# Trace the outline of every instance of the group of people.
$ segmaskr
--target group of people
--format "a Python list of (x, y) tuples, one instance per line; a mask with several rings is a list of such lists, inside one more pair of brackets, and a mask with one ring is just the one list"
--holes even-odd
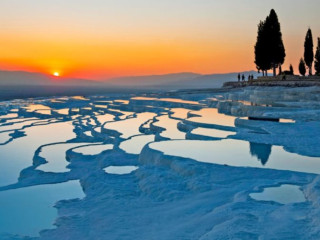
[[(245, 81), (245, 76), (243, 73), (241, 77), (241, 75), (239, 72), (238, 77), (238, 82), (242, 81), (240, 80)], [(250, 81), (254, 79), (254, 76), (252, 75), (248, 75), (248, 81)]]

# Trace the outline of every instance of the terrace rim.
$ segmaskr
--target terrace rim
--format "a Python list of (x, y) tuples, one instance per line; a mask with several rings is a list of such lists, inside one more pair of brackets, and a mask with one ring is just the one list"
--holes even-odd
[(320, 86), (320, 76), (312, 75), (314, 76), (307, 76), (287, 75), (286, 74), (285, 79), (283, 79), (283, 75), (278, 75), (280, 76), (267, 76), (259, 77), (256, 79), (248, 81), (240, 81), (242, 82), (235, 81), (225, 82), (223, 85), (224, 88), (236, 88), (250, 86), (261, 86), (266, 87), (270, 86), (271, 87), (275, 86), (290, 87), (303, 87)]

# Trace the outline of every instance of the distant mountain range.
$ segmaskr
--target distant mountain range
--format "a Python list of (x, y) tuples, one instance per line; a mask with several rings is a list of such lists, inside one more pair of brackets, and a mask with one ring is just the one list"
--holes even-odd
[[(160, 75), (141, 76), (123, 77), (115, 78), (102, 81), (98, 81), (82, 79), (75, 79), (59, 78), (40, 73), (35, 73), (19, 71), (0, 71), (0, 86), (54, 86), (77, 87), (86, 87), (119, 88), (134, 88), (139, 89), (143, 88), (150, 89), (183, 89), (206, 88), (218, 88), (222, 87), (223, 83), (227, 81), (236, 81), (238, 73), (214, 74), (205, 75), (194, 73), (179, 73)], [(243, 72), (247, 78), (248, 74), (258, 75), (256, 71)]]
[(101, 83), (94, 81), (82, 79), (77, 79), (59, 78), (52, 76), (40, 73), (27, 72), (23, 71), (0, 71), (0, 87), (1, 85), (12, 86), (17, 86), (21, 85), (28, 86), (80, 86), (85, 86), (99, 84)]

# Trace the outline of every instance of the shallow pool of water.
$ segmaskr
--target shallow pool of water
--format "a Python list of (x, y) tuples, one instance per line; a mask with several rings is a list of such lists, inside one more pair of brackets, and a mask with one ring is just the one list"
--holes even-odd
[(150, 142), (152, 142), (155, 140), (155, 136), (153, 135), (141, 135), (130, 138), (129, 140), (127, 140), (122, 142), (119, 147), (126, 152), (132, 154), (140, 154), (141, 151), (144, 146)]
[(180, 121), (180, 120), (171, 119), (168, 115), (164, 115), (156, 118), (157, 121), (152, 124), (155, 126), (156, 126), (160, 127), (164, 129), (160, 134), (163, 137), (171, 139), (185, 139), (185, 133), (178, 130), (177, 126)]
[(18, 138), (11, 142), (5, 145), (0, 146), (1, 159), (0, 164), (0, 186), (11, 184), (16, 182), (19, 176), (21, 170), (32, 165), (33, 157), (35, 152), (39, 146), (52, 143), (59, 142), (64, 142), (73, 138), (76, 136), (73, 131), (73, 126), (68, 122), (62, 122), (60, 123), (56, 123), (45, 125), (35, 126), (25, 129), (26, 137)]
[(46, 106), (42, 104), (31, 104), (26, 107), (22, 107), (25, 108), (27, 112), (32, 112), (40, 110), (50, 110), (52, 109), (48, 106)]
[(18, 114), (16, 113), (7, 113), (9, 114), (1, 115), (0, 116), (1, 121), (2, 120), (5, 119), (9, 119), (18, 117)]
[(34, 118), (26, 118), (22, 121), (19, 121), (15, 123), (8, 125), (1, 125), (0, 128), (0, 132), (8, 131), (13, 130), (17, 130), (25, 128), (27, 126), (29, 126), (36, 123), (42, 122), (41, 120)]
[(84, 146), (82, 147), (76, 148), (72, 150), (73, 152), (80, 153), (84, 155), (97, 155), (103, 152), (104, 151), (113, 149), (113, 145), (111, 144), (98, 144), (94, 145)]
[(106, 123), (104, 126), (105, 129), (109, 129), (114, 130), (120, 133), (122, 138), (128, 138), (135, 135), (141, 134), (139, 130), (139, 127), (144, 123), (150, 119), (157, 115), (156, 114), (148, 112), (143, 113), (137, 114), (137, 117), (126, 119), (121, 121), (113, 122)]
[(187, 121), (193, 122), (195, 123), (206, 124), (210, 125), (211, 124), (217, 125), (230, 127), (234, 127), (235, 126), (234, 122), (235, 122), (236, 117), (226, 115), (218, 112), (218, 109), (214, 108), (204, 108), (198, 111), (192, 111), (191, 114), (195, 114), (200, 116), (199, 117), (197, 116), (188, 118)]
[(252, 193), (251, 192), (250, 197), (258, 201), (272, 201), (277, 202), (283, 204), (306, 202), (306, 199), (302, 191), (301, 191), (299, 186), (295, 185), (292, 185), (284, 184), (278, 187), (274, 187), (264, 188), (263, 192), (257, 193)]
[(287, 152), (282, 147), (265, 144), (250, 143), (245, 141), (227, 139), (219, 141), (209, 141), (187, 140), (176, 140), (151, 143), (150, 148), (163, 152), (167, 155), (178, 156), (193, 159), (200, 162), (210, 163), (224, 165), (228, 165), (238, 167), (250, 167), (265, 168), (281, 170), (287, 170), (301, 172), (320, 174), (320, 157), (309, 157)]
[(189, 109), (181, 108), (174, 108), (170, 109), (171, 114), (170, 114), (172, 118), (182, 119), (186, 119), (188, 117), (188, 113), (192, 110)]
[(199, 127), (194, 129), (190, 132), (193, 134), (204, 136), (220, 138), (226, 138), (231, 135), (235, 135), (237, 133), (235, 132), (215, 129), (207, 128), (206, 128)]
[(14, 132), (4, 132), (5, 133), (0, 133), (0, 144), (3, 144), (9, 140), (10, 140), (11, 136), (10, 138), (10, 134)]
[(134, 166), (110, 166), (105, 168), (104, 167), (104, 171), (109, 174), (115, 174), (120, 175), (129, 174), (134, 171), (138, 169), (138, 167)]
[(96, 118), (98, 122), (102, 125), (106, 122), (112, 121), (114, 120), (114, 116), (110, 114), (106, 114), (102, 115), (97, 115)]
[(66, 159), (66, 151), (70, 149), (79, 146), (86, 145), (89, 143), (58, 143), (60, 144), (56, 144), (43, 147), (41, 150), (40, 156), (44, 158), (44, 159), (48, 162), (37, 167), (38, 170), (41, 170), (47, 172), (68, 172), (69, 170), (66, 166), (70, 164), (69, 163)]
[(84, 194), (80, 185), (79, 181), (69, 181), (69, 182), (57, 184), (40, 185), (18, 189), (4, 191), (0, 192), (0, 239), (1, 237), (1, 233), (6, 233), (33, 236), (38, 236), (40, 231), (45, 229), (54, 228), (53, 224), (57, 216), (57, 210), (53, 207), (56, 201), (77, 198), (83, 198)]

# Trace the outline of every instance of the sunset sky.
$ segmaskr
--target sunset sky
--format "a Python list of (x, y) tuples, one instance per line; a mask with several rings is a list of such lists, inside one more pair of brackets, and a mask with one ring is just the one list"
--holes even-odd
[(287, 56), (283, 69), (287, 69), (291, 62), (296, 72), (299, 58), (303, 55), (304, 38), (309, 25), (313, 31), (315, 45), (316, 37), (320, 36), (320, 0), (202, 0), (48, 0), (0, 0), (0, 70), (20, 70), (52, 74), (57, 71), (61, 76), (95, 79), (105, 79), (118, 76), (159, 74), (179, 72), (216, 73), (235, 72), (255, 69), (253, 48), (256, 38), (257, 24), (268, 15), (271, 8), (275, 9), (278, 14), (281, 25)]

